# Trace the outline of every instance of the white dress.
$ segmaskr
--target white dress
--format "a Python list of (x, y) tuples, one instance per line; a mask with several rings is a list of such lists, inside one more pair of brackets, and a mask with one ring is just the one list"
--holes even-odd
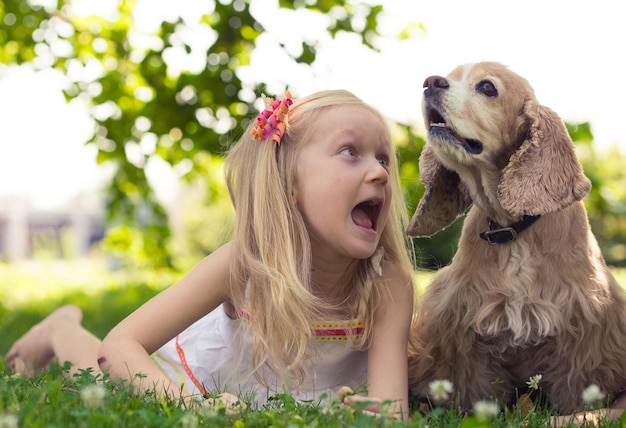
[(153, 358), (167, 376), (187, 393), (194, 395), (201, 395), (213, 392), (228, 392), (247, 400), (252, 398), (261, 406), (269, 398), (277, 394), (288, 393), (297, 400), (318, 400), (322, 394), (335, 398), (337, 389), (345, 384), (355, 390), (365, 385), (367, 372), (367, 352), (352, 349), (346, 342), (346, 329), (362, 330), (362, 324), (357, 321), (338, 321), (312, 325), (315, 344), (319, 356), (307, 363), (305, 369), (308, 376), (299, 388), (290, 390), (271, 374), (264, 375), (267, 385), (260, 383), (252, 372), (251, 347), (251, 337), (240, 341), (237, 336), (241, 334), (251, 335), (251, 329), (244, 325), (248, 322), (245, 318), (232, 319), (227, 316), (222, 305), (196, 322), (153, 354)]

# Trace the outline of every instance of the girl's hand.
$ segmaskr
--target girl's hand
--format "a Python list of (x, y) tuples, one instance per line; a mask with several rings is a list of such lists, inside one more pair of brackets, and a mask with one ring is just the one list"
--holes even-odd
[(570, 415), (556, 416), (551, 417), (550, 422), (551, 426), (556, 427), (560, 427), (567, 424), (582, 425), (592, 424), (597, 425), (602, 421), (609, 421), (614, 420), (619, 421), (622, 416), (622, 414), (626, 412), (626, 394), (622, 391), (613, 404), (613, 408), (607, 408), (599, 409), (576, 413)]
[(560, 427), (572, 424), (575, 425), (583, 425), (587, 426), (587, 424), (596, 425), (601, 421), (619, 420), (621, 411), (613, 409), (598, 409), (595, 410), (561, 416), (552, 416), (550, 419), (550, 426), (555, 427)]
[(236, 414), (240, 412), (246, 408), (246, 404), (236, 396), (230, 393), (226, 392), (207, 399), (202, 402), (202, 405), (207, 406), (211, 406), (216, 408), (220, 408), (224, 407), (227, 414)]
[[(352, 389), (346, 386), (342, 386), (338, 391), (339, 398), (344, 405), (354, 408), (363, 409), (364, 414), (375, 416), (381, 416), (383, 413), (383, 401), (378, 398), (365, 396), (354, 393)], [(390, 412), (385, 412), (385, 416), (392, 416), (397, 418), (401, 415), (395, 415)]]
[(605, 408), (593, 410), (561, 416), (552, 416), (550, 419), (550, 426), (555, 427), (560, 427), (572, 424), (575, 425), (583, 425), (587, 426), (598, 425), (602, 422), (619, 421), (624, 409), (616, 408)]

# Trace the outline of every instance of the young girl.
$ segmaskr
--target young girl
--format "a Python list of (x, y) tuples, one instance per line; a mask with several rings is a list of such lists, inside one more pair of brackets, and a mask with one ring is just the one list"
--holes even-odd
[(412, 268), (404, 236), (406, 212), (399, 183), (398, 166), (388, 127), (379, 113), (346, 90), (323, 91), (292, 103), (289, 93), (283, 101), (272, 101), (228, 154), (225, 165), (226, 179), (237, 217), (233, 240), (201, 261), (184, 278), (140, 307), (111, 331), (101, 343), (81, 326), (82, 313), (74, 306), (59, 308), (15, 343), (5, 359), (26, 373), (55, 359), (73, 362), (73, 369), (98, 367), (115, 380), (129, 379), (139, 391), (155, 388), (170, 395), (216, 397), (219, 392), (224, 402), (251, 395), (261, 403), (274, 394), (286, 392), (300, 399), (318, 399), (322, 393), (337, 392), (347, 406), (367, 400), (370, 412), (383, 412), (382, 401), (392, 401), (388, 411), (399, 417), (407, 417), (407, 340), (413, 301)]

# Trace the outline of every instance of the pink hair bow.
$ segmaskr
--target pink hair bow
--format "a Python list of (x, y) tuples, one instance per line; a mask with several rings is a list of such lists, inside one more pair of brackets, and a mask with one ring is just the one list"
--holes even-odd
[(285, 118), (293, 101), (290, 92), (286, 92), (285, 98), (282, 100), (278, 100), (270, 99), (269, 106), (259, 114), (256, 120), (256, 126), (249, 132), (253, 136), (255, 140), (264, 139), (268, 137), (273, 133), (273, 141), (280, 145), (280, 143), (285, 131)]

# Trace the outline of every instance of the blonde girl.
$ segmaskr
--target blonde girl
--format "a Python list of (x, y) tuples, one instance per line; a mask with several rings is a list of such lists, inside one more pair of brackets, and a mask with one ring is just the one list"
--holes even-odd
[(387, 411), (399, 417), (407, 417), (407, 340), (413, 300), (412, 269), (404, 233), (406, 212), (399, 183), (398, 166), (389, 131), (381, 114), (348, 91), (335, 90), (316, 93), (292, 103), (290, 96), (271, 103), (227, 154), (225, 166), (226, 179), (237, 217), (233, 240), (205, 258), (182, 279), (137, 309), (106, 336), (102, 343), (81, 326), (82, 314), (76, 306), (61, 307), (16, 342), (6, 357), (16, 368), (29, 371), (54, 359), (73, 362), (75, 368), (98, 367), (114, 380), (129, 379), (139, 391), (153, 388), (173, 396), (220, 398), (229, 404), (242, 396), (262, 403), (276, 393), (288, 393), (299, 399), (318, 399), (323, 393), (338, 394), (347, 406), (366, 400), (371, 412)]

